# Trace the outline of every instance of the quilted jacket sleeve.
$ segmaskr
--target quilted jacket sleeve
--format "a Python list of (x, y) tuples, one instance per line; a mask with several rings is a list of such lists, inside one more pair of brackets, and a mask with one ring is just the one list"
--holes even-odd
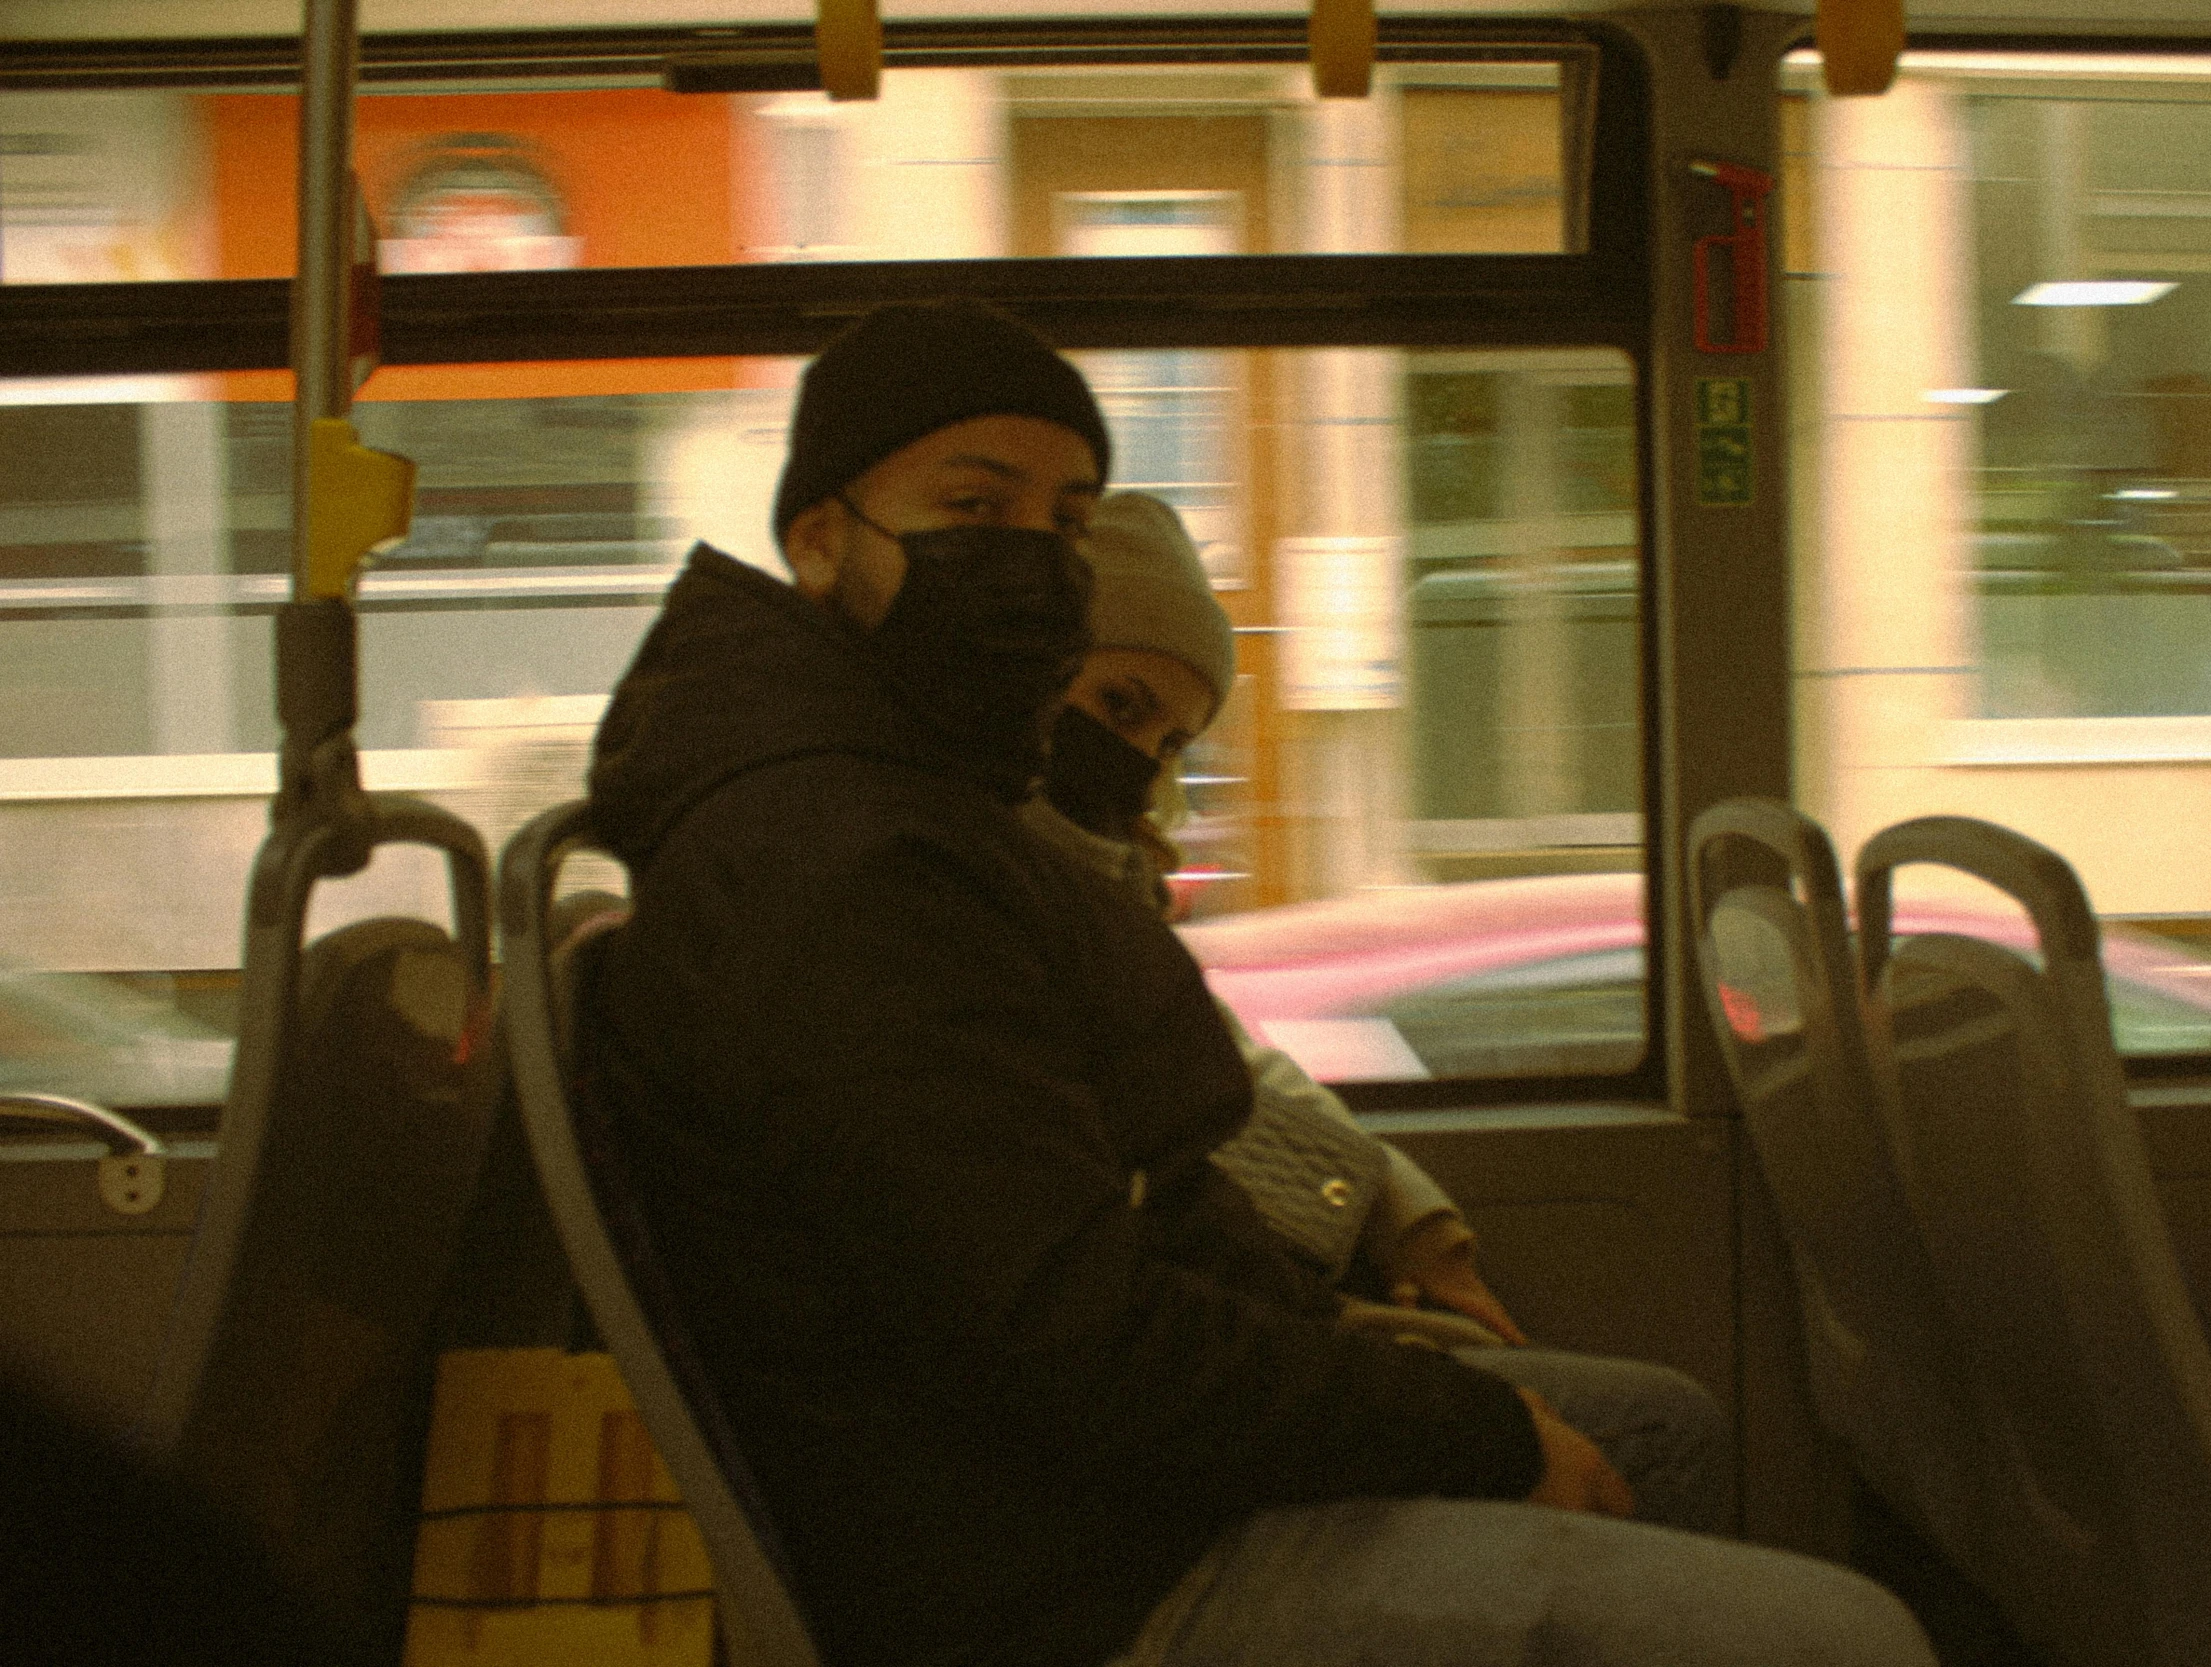
[[(1437, 1216), (1460, 1214), (1446, 1192), (1409, 1157), (1389, 1143), (1366, 1132), (1340, 1098), (1315, 1080), (1286, 1051), (1255, 1039), (1225, 1002), (1216, 1004), (1251, 1071), (1256, 1103), (1255, 1132), (1263, 1132), (1269, 1120), (1289, 1138), (1244, 1141), (1248, 1161), (1223, 1165), (1250, 1191), (1269, 1220), (1340, 1279), (1354, 1249), (1362, 1247), (1377, 1266), (1388, 1270), (1409, 1231)], [(1326, 1218), (1311, 1207), (1310, 1196), (1338, 1173), (1349, 1182), (1353, 1204), (1331, 1232)], [(1295, 1161), (1300, 1149), (1313, 1155), (1310, 1165)]]

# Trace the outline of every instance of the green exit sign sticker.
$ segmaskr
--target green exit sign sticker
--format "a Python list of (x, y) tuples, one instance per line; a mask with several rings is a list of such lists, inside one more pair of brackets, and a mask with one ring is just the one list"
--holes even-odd
[(1705, 507), (1747, 506), (1753, 501), (1753, 454), (1750, 421), (1750, 383), (1747, 379), (1707, 378), (1696, 381), (1697, 503)]

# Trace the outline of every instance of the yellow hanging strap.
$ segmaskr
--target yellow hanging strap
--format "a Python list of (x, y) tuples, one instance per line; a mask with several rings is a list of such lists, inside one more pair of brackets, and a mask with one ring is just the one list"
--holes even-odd
[(1373, 0), (1313, 0), (1309, 24), (1309, 52), (1316, 93), (1323, 98), (1362, 98), (1368, 96), (1377, 41), (1377, 27)]
[(883, 56), (883, 34), (876, 0), (816, 0), (816, 47), (823, 88), (832, 100), (872, 100), (878, 98)]
[(410, 527), (415, 465), (407, 457), (363, 447), (349, 419), (320, 417), (310, 425), (308, 536), (308, 592), (311, 600), (347, 597), (355, 575), (369, 553), (404, 539)]
[(1834, 96), (1871, 96), (1888, 91), (1905, 43), (1903, 0), (1817, 0), (1816, 41), (1822, 57), (1824, 86)]

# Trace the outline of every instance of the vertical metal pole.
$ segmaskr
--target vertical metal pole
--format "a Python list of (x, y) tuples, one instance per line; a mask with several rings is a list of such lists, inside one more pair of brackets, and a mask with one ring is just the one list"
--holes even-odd
[(313, 529), (318, 484), (325, 493), (351, 489), (335, 476), (316, 480), (314, 426), (347, 416), (353, 394), (348, 350), (350, 251), (353, 221), (350, 169), (357, 35), (357, 0), (304, 0), (303, 85), (299, 134), (298, 257), (291, 295), (292, 361), (295, 378), (293, 434), (292, 600), (277, 612), (275, 681), (280, 729), (279, 790), (271, 811), (277, 825), (308, 817), (353, 830), (359, 836), (350, 852), (351, 872), (367, 860), (365, 809), (350, 732), (358, 715), (357, 630), (350, 603), (343, 595), (316, 596)]
[(349, 245), (353, 219), (350, 178), (358, 31), (358, 0), (305, 0), (303, 39), (303, 91), (299, 129), (298, 256), (291, 296), (291, 357), (294, 374), (292, 564), (294, 600), (308, 599), (309, 426), (315, 419), (344, 417), (350, 409), (352, 386), (347, 350)]

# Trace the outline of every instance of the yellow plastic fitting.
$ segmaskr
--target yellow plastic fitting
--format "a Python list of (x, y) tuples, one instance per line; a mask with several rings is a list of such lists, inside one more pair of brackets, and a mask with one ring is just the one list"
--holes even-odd
[(410, 527), (415, 464), (405, 457), (364, 447), (347, 418), (320, 418), (310, 424), (307, 595), (313, 600), (345, 597), (362, 562), (372, 551), (404, 539)]
[(1377, 42), (1377, 26), (1373, 0), (1313, 0), (1309, 24), (1309, 52), (1316, 94), (1325, 98), (1362, 98), (1368, 96)]
[(1824, 86), (1834, 96), (1870, 96), (1885, 93), (1892, 83), (1905, 41), (1903, 0), (1817, 0), (1816, 43), (1822, 57)]
[(877, 0), (816, 0), (816, 48), (823, 86), (831, 100), (873, 100), (878, 97), (883, 57), (883, 38)]

